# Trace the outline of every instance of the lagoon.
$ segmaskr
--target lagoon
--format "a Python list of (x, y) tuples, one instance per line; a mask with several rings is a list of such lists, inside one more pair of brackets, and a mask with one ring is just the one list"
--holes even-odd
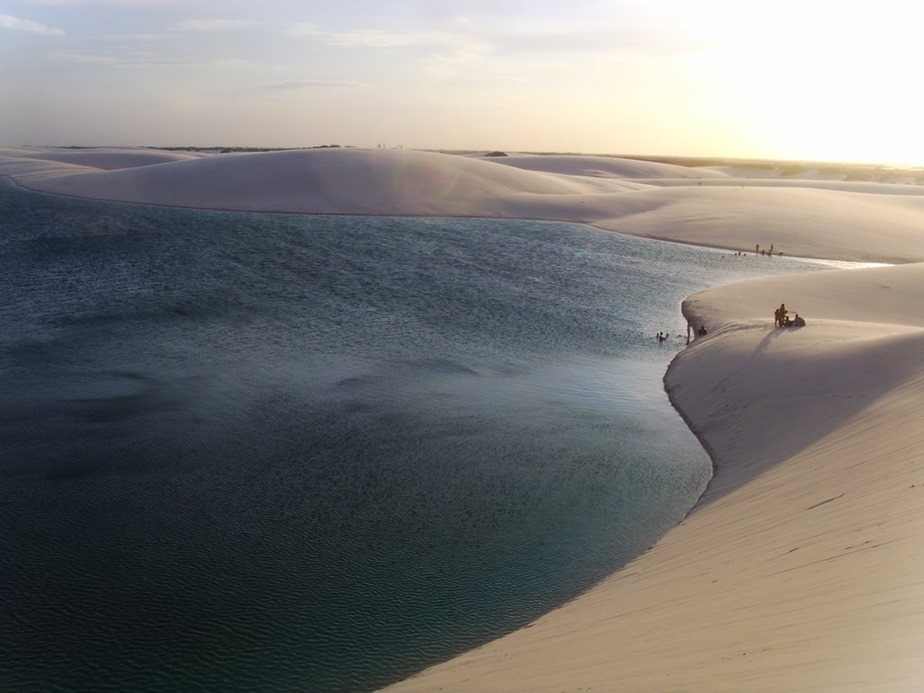
[(0, 632), (0, 685), (14, 690), (372, 690), (521, 626), (582, 592), (647, 548), (689, 511), (710, 479), (710, 461), (669, 403), (660, 381), (672, 356), (686, 344), (679, 302), (697, 289), (750, 277), (825, 268), (831, 264), (751, 256), (645, 240), (566, 223), (413, 218), (268, 215), (180, 210), (62, 199), (0, 186), (0, 319), (0, 365), (6, 386), (0, 396), (0, 567), (0, 604), (12, 625)]

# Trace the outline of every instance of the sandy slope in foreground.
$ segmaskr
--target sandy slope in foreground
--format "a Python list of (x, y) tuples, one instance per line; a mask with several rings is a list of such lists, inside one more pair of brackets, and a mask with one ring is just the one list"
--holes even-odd
[[(710, 449), (719, 468), (698, 509), (647, 553), (583, 596), (519, 632), (432, 669), (393, 688), (397, 691), (876, 691), (919, 691), (924, 678), (924, 428), (919, 421), (924, 401), (924, 264), (850, 271), (750, 282), (700, 293), (687, 301), (685, 311), (716, 326), (711, 335), (680, 354), (666, 378), (672, 397)], [(775, 330), (768, 315), (781, 299), (808, 315), (808, 327)]]
[[(542, 217), (581, 220), (633, 233), (740, 249), (772, 244), (790, 253), (854, 259), (894, 259), (918, 264), (753, 281), (694, 294), (683, 305), (688, 318), (708, 325), (711, 333), (678, 355), (666, 378), (671, 397), (714, 456), (719, 471), (696, 511), (647, 553), (576, 600), (521, 630), (394, 686), (395, 691), (874, 691), (918, 691), (924, 679), (924, 433), (919, 417), (924, 405), (924, 244), (924, 190), (911, 186), (758, 182), (713, 175), (699, 179), (667, 168), (622, 169), (617, 162), (546, 162), (548, 171), (484, 161), (373, 154), (326, 159), (327, 172), (302, 156), (169, 162), (105, 172), (99, 164), (30, 159), (30, 151), (2, 150), (0, 170), (28, 187), (62, 193), (173, 204), (186, 186), (187, 201), (229, 202), (232, 191), (254, 205), (265, 191), (280, 206), (340, 205), (339, 211), (420, 213)], [(803, 314), (810, 324), (803, 329), (773, 329), (771, 313), (780, 301)], [(256, 162), (263, 184), (235, 161)]]

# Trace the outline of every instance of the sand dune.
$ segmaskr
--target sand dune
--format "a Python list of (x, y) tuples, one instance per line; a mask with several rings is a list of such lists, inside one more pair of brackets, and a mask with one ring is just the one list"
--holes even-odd
[[(494, 691), (918, 691), (924, 678), (924, 580), (924, 429), (919, 422), (924, 396), (924, 320), (915, 310), (922, 297), (924, 264), (903, 267), (837, 272), (806, 277), (765, 280), (711, 290), (690, 298), (685, 308), (692, 317), (716, 321), (711, 335), (679, 354), (666, 379), (673, 398), (712, 453), (719, 471), (697, 509), (650, 551), (582, 597), (525, 629), (400, 684), (393, 690)], [(809, 323), (805, 328), (774, 329), (768, 316), (780, 297), (803, 307)]]
[[(915, 263), (759, 280), (709, 290), (689, 297), (682, 308), (687, 318), (710, 331), (678, 355), (665, 378), (672, 399), (712, 455), (718, 472), (695, 511), (648, 552), (582, 596), (526, 628), (394, 686), (395, 691), (919, 691), (924, 677), (924, 426), (919, 423), (924, 400), (924, 188), (835, 181), (736, 182), (733, 172), (682, 178), (668, 168), (640, 170), (635, 163), (601, 162), (550, 160), (526, 166), (438, 154), (345, 150), (208, 157), (107, 171), (103, 160), (35, 158), (32, 150), (0, 149), (0, 171), (24, 186), (54, 193), (158, 204), (286, 211), (522, 217), (583, 221), (629, 233), (750, 251), (756, 242), (794, 255)], [(772, 311), (781, 301), (808, 320), (805, 328), (773, 328)]]
[(521, 156), (478, 158), (405, 150), (322, 149), (205, 156), (146, 150), (80, 150), (0, 148), (0, 175), (8, 175), (22, 186), (45, 192), (127, 202), (246, 211), (496, 217), (578, 221), (625, 233), (746, 251), (758, 244), (792, 255), (887, 262), (924, 260), (919, 231), (924, 225), (924, 186), (794, 179), (746, 181), (718, 171), (606, 157), (552, 156)]
[[(435, 153), (387, 150), (323, 149), (221, 155), (122, 170), (79, 171), (72, 176), (43, 180), (31, 179), (26, 185), (40, 191), (118, 201), (247, 211), (370, 214), (476, 216), (536, 216), (556, 218), (574, 218), (585, 205), (598, 214), (607, 207), (594, 199), (639, 188), (619, 181), (579, 180), (564, 175), (522, 171), (480, 160)], [(0, 159), (0, 174), (5, 163)]]
[(754, 251), (756, 243), (766, 250), (773, 244), (775, 251), (797, 256), (888, 263), (924, 259), (924, 245), (921, 241), (922, 219), (924, 215), (924, 189), (906, 185), (914, 194), (870, 193), (863, 183), (858, 192), (790, 186), (786, 187), (707, 188), (671, 187), (650, 189), (633, 196), (636, 201), (646, 200), (639, 212), (595, 221), (595, 225), (625, 233), (703, 245)]
[(133, 148), (76, 148), (72, 149), (52, 148), (43, 149), (35, 148), (0, 148), (0, 157), (11, 156), (64, 163), (70, 163), (85, 167), (106, 170), (113, 170), (153, 165), (157, 164), (198, 159), (205, 155), (195, 153)]
[(731, 177), (731, 174), (714, 169), (696, 168), (664, 163), (601, 156), (539, 155), (514, 154), (503, 157), (489, 157), (492, 162), (527, 170), (591, 177), (628, 179), (680, 179), (689, 184), (690, 179), (710, 179), (721, 180)]

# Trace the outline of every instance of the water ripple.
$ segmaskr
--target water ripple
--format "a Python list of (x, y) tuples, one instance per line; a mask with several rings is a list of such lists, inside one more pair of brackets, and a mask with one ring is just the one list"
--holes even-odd
[(768, 271), (737, 256), (626, 238), (574, 225), (466, 220), (287, 217), (152, 209), (49, 198), (0, 186), (0, 215), (7, 229), (0, 251), (0, 360), (5, 386), (0, 398), (0, 606), (7, 620), (0, 632), (0, 689), (20, 691), (359, 691), (372, 689), (515, 628), (570, 598), (642, 551), (688, 510), (708, 478), (709, 462), (667, 403), (660, 379), (679, 343), (656, 344), (657, 331), (677, 332), (681, 297), (725, 277)]

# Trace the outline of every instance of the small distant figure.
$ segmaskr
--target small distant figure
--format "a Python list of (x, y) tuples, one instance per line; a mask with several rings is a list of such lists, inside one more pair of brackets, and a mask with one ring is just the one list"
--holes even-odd
[(661, 343), (667, 339), (668, 335), (660, 331), (657, 335), (657, 340), (658, 338), (659, 343)]
[(686, 343), (689, 344), (691, 340), (692, 336), (692, 332), (693, 330), (692, 325), (688, 322), (687, 324)]
[(775, 318), (775, 327), (784, 327), (789, 320), (788, 316), (788, 312), (785, 306), (785, 304), (781, 304), (779, 308), (776, 309), (774, 314)]
[(704, 325), (703, 326), (702, 324), (697, 333), (700, 336), (705, 336), (707, 333), (707, 331)]
[(804, 327), (806, 324), (805, 320), (797, 313), (795, 313), (795, 316), (791, 323), (793, 327)]
[(760, 246), (761, 245), (757, 244), (755, 246), (755, 254), (760, 254)]
[(768, 255), (772, 257), (774, 250), (774, 246), (775, 245), (771, 244)]

